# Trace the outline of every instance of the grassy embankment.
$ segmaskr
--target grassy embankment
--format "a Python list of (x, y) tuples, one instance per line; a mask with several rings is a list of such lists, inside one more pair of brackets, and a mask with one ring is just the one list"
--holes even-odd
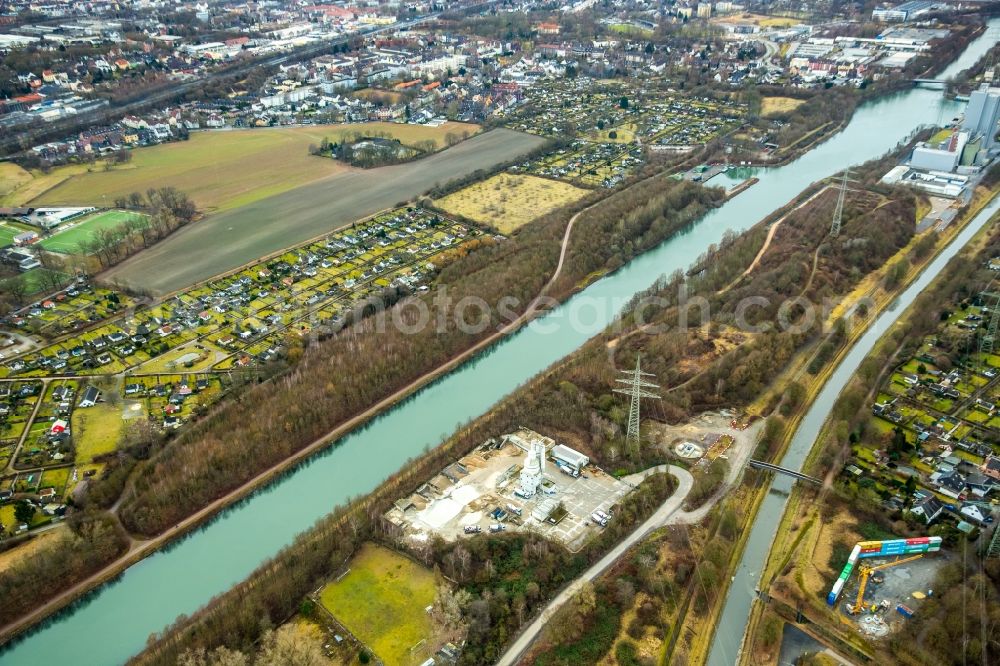
[[(818, 507), (805, 496), (805, 492), (797, 486), (793, 490), (777, 530), (777, 536), (760, 577), (763, 589), (792, 563), (800, 580), (807, 579), (814, 553), (829, 547), (829, 531), (822, 521), (816, 521)], [(913, 281), (958, 232), (983, 209), (996, 193), (980, 188), (960, 222), (954, 223), (938, 242), (937, 251), (931, 254), (926, 261), (911, 267), (900, 290)], [(866, 295), (876, 300), (875, 311), (879, 312), (891, 302), (896, 294), (879, 289), (877, 276), (868, 276), (831, 316), (838, 316), (848, 302), (855, 302)], [(968, 256), (979, 248), (987, 238), (988, 224), (970, 242), (959, 256)], [(764, 606), (754, 605), (746, 635), (752, 636), (764, 617)], [(814, 445), (802, 468), (808, 473), (816, 467), (822, 447)], [(867, 647), (856, 634), (842, 634), (841, 638), (856, 649), (866, 651)], [(817, 443), (826, 441), (830, 433), (831, 423), (827, 422), (816, 439)], [(871, 352), (871, 357), (882, 351), (886, 342), (887, 333)], [(754, 654), (754, 650), (744, 650), (744, 663)], [(900, 251), (900, 256), (906, 256), (909, 246)], [(815, 579), (815, 571), (810, 576)]]
[[(783, 456), (803, 417), (832, 373), (870, 324), (922, 271), (966, 224), (991, 198), (988, 193), (979, 191), (967, 212), (941, 235), (934, 249), (921, 262), (914, 262), (896, 290), (887, 290), (883, 288), (887, 271), (900, 260), (909, 256), (914, 247), (925, 234), (915, 237), (884, 264), (883, 268), (868, 275), (831, 312), (827, 318), (827, 325), (831, 326), (855, 304), (866, 298), (872, 301), (865, 319), (850, 327), (848, 338), (840, 347), (836, 355), (815, 376), (806, 372), (821, 343), (818, 342), (802, 351), (766, 392), (747, 409), (751, 415), (763, 415), (770, 405), (775, 404), (791, 383), (797, 381), (806, 388), (806, 398), (787, 420), (782, 441), (773, 459), (778, 460)], [(710, 613), (711, 623), (705, 623), (702, 617), (697, 618), (697, 625), (714, 627), (710, 632), (696, 632), (689, 655), (689, 664), (705, 663), (716, 623), (724, 605), (728, 581), (723, 579), (722, 588)], [(769, 487), (766, 483), (749, 501), (752, 507), (749, 512), (739, 540), (731, 555), (730, 570), (739, 562), (751, 526)], [(784, 525), (778, 528), (780, 534), (790, 526)], [(790, 530), (786, 533), (796, 536), (798, 532)], [(753, 622), (759, 612), (755, 606)], [(669, 655), (664, 653), (663, 664)], [(767, 580), (766, 573), (759, 580)], [(754, 628), (751, 623), (747, 634)], [(779, 548), (771, 552), (784, 552)], [(698, 628), (692, 624), (692, 630)]]

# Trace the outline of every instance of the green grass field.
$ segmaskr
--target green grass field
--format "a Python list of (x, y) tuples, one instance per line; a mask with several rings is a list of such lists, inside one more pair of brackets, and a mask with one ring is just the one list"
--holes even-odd
[(0, 196), (5, 196), (21, 187), (32, 179), (31, 174), (16, 164), (11, 162), (2, 162), (0, 165)]
[[(425, 610), (435, 599), (436, 582), (433, 572), (390, 550), (371, 544), (365, 544), (350, 562), (350, 571), (340, 579), (324, 587), (320, 594), (321, 604), (382, 659), (388, 665), (422, 664), (429, 652), (437, 647), (434, 643), (435, 628), (431, 618)], [(422, 650), (410, 650), (422, 640), (427, 640)]]
[(50, 270), (42, 267), (38, 267), (17, 275), (16, 279), (20, 280), (25, 286), (25, 291), (26, 295), (31, 295), (40, 292), (50, 292), (54, 290), (53, 283), (48, 277), (53, 274), (58, 275), (56, 283), (63, 284), (69, 279), (69, 275)]
[(73, 410), (71, 425), (76, 452), (76, 460), (80, 463), (89, 463), (97, 456), (114, 451), (118, 445), (124, 430), (124, 422), (122, 418), (122, 406), (100, 403), (92, 407)]
[(47, 250), (64, 254), (78, 254), (84, 251), (86, 242), (93, 238), (100, 229), (115, 227), (140, 214), (123, 211), (113, 210), (95, 214), (39, 242), (40, 246)]
[(20, 231), (0, 222), (0, 247), (4, 247), (13, 243), (13, 239)]
[(432, 139), (438, 147), (443, 147), (448, 134), (476, 134), (480, 129), (477, 125), (449, 122), (438, 127), (384, 123), (268, 128), (249, 130), (195, 132), (189, 140), (133, 150), (131, 163), (106, 171), (98, 167), (86, 172), (78, 165), (56, 168), (49, 175), (33, 174), (36, 180), (45, 180), (46, 184), (27, 183), (7, 197), (20, 203), (109, 206), (116, 198), (153, 187), (173, 186), (189, 195), (202, 210), (227, 210), (252, 203), (348, 169), (341, 162), (309, 155), (309, 146), (328, 138), (333, 141), (355, 133), (384, 132), (409, 145)]

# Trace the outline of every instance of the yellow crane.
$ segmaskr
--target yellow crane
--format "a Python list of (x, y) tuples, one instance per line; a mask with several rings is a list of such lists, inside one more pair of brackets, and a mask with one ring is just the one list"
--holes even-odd
[(869, 577), (875, 572), (881, 570), (886, 569), (912, 561), (921, 558), (923, 553), (891, 562), (884, 563), (876, 566), (861, 565), (859, 569), (859, 588), (855, 604), (847, 608), (851, 614), (856, 614), (864, 610), (864, 595)]

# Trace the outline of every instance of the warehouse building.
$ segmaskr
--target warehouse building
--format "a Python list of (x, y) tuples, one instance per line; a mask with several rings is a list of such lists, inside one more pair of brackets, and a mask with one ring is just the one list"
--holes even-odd
[(585, 467), (589, 464), (590, 460), (588, 456), (564, 445), (559, 444), (553, 447), (550, 454), (552, 458), (560, 468), (567, 468), (575, 474), (580, 474)]

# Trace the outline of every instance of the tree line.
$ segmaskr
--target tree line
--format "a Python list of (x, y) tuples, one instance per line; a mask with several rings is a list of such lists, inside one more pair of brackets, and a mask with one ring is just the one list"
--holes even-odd
[(126, 197), (115, 198), (115, 207), (127, 210), (139, 211), (144, 214), (131, 216), (118, 225), (97, 229), (89, 240), (82, 242), (82, 248), (85, 253), (96, 258), (102, 270), (112, 266), (141, 250), (147, 248), (196, 219), (197, 209), (193, 201), (182, 191), (169, 187), (151, 188), (145, 193), (134, 192)]
[[(504, 325), (502, 298), (516, 298), (514, 313), (520, 313), (541, 290), (555, 268), (563, 229), (570, 211), (565, 210), (527, 227), (507, 242), (487, 246), (444, 267), (435, 282), (455, 302), (475, 296), (490, 305), (489, 320), (473, 332), (461, 329), (455, 316), (440, 307), (433, 291), (422, 297), (432, 323), (414, 332), (420, 313), (404, 301), (396, 305), (394, 315), (405, 325), (379, 324), (387, 318), (370, 317), (307, 349), (301, 361), (286, 375), (252, 389), (169, 443), (154, 459), (140, 466), (131, 495), (121, 504), (121, 517), (130, 532), (153, 535), (304, 447), (341, 423), (436, 367)], [(617, 214), (618, 204), (600, 205), (586, 212), (578, 223), (585, 234), (592, 223), (604, 231), (606, 244), (622, 259), (685, 226), (707, 209), (702, 200), (714, 197), (691, 184), (662, 181), (658, 187), (636, 193), (643, 197), (665, 187), (683, 193), (677, 198), (657, 196), (659, 225), (608, 225), (604, 222)], [(568, 278), (550, 294), (559, 299), (590, 273), (605, 267), (604, 253), (580, 253), (565, 270)], [(685, 203), (678, 211), (662, 208), (670, 201)], [(274, 432), (284, 433), (276, 442)], [(434, 324), (443, 320), (444, 329)]]

